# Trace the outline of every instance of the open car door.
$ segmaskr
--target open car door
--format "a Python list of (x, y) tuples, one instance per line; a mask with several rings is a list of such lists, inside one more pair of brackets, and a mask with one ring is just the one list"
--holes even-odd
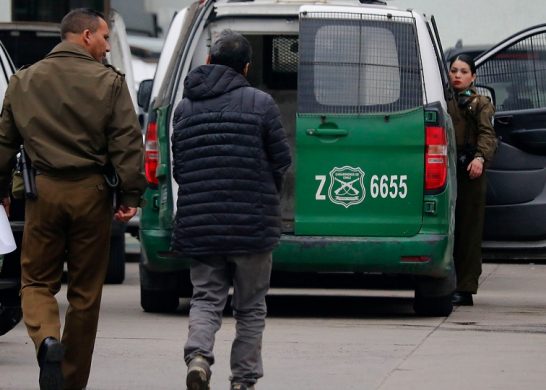
[[(476, 59), (478, 84), (493, 88), (495, 98), (496, 112), (494, 124), (499, 143), (495, 157), (488, 169), (488, 188), (484, 236), (484, 247), (512, 249), (523, 248), (536, 248), (541, 241), (546, 239), (546, 32), (546, 24), (529, 28), (506, 39), (481, 55)], [(546, 242), (542, 246), (546, 249)]]

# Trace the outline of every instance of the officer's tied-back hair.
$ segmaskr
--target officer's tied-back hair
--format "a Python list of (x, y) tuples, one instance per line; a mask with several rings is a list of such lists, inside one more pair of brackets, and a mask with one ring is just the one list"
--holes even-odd
[(218, 39), (211, 48), (210, 59), (211, 64), (219, 64), (231, 67), (232, 68), (239, 73), (242, 73), (244, 68), (247, 63), (250, 63), (252, 52), (251, 46), (247, 39), (241, 35), (228, 29), (222, 31)]
[(84, 30), (88, 29), (92, 32), (96, 32), (99, 26), (99, 18), (104, 20), (105, 19), (103, 14), (92, 9), (86, 8), (79, 8), (71, 11), (66, 15), (63, 18), (61, 22), (61, 38), (65, 39), (67, 33), (81, 34)]
[(476, 65), (473, 58), (470, 56), (466, 54), (460, 54), (452, 59), (450, 63), (451, 67), (455, 61), (461, 61), (469, 65), (470, 71), (473, 76), (476, 72)]

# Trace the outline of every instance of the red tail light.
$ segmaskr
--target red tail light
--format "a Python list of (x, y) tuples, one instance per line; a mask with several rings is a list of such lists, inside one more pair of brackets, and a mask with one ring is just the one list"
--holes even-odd
[(443, 127), (435, 126), (427, 126), (426, 131), (425, 169), (425, 190), (427, 191), (440, 190), (445, 186), (447, 178), (447, 140), (445, 130)]
[(158, 149), (157, 130), (157, 126), (156, 122), (149, 122), (147, 128), (145, 140), (145, 171), (146, 177), (149, 183), (153, 185), (158, 185), (158, 180), (156, 172), (158, 165), (159, 153)]
[(402, 256), (400, 260), (403, 263), (426, 263), (431, 261), (431, 257), (429, 256)]

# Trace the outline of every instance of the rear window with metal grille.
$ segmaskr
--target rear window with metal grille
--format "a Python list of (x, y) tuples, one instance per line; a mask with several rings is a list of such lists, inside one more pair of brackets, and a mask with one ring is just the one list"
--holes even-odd
[(498, 111), (504, 111), (539, 108), (546, 106), (546, 34), (544, 33), (529, 37), (498, 53), (493, 57), (485, 62), (477, 71), (477, 83), (493, 87), (495, 92), (496, 107)]
[(298, 86), (298, 112), (303, 113), (326, 113), (357, 114), (395, 112), (417, 107), (423, 104), (421, 77), (421, 63), (418, 50), (414, 20), (411, 18), (362, 14), (327, 13), (306, 13), (300, 17), (300, 34)]
[(298, 36), (264, 36), (263, 47), (264, 81), (269, 89), (296, 89), (297, 81), (298, 53)]

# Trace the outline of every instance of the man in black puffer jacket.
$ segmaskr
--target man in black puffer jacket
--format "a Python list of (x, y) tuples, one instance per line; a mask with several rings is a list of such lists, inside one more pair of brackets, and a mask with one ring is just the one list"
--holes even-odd
[(214, 363), (213, 349), (214, 337), (221, 324), (222, 312), (227, 300), (230, 284), (234, 287), (232, 306), (237, 330), (231, 353), (231, 389), (253, 389), (257, 379), (263, 376), (261, 348), (266, 312), (265, 296), (268, 290), (271, 271), (271, 252), (279, 241), (281, 230), (280, 193), (284, 175), (291, 162), (289, 146), (280, 119), (279, 109), (270, 95), (251, 87), (246, 79), (251, 57), (250, 43), (240, 34), (225, 30), (213, 46), (207, 64), (192, 70), (184, 81), (184, 99), (176, 109), (172, 142), (174, 179), (179, 184), (176, 216), (172, 244), (173, 250), (192, 258), (191, 278), (194, 289), (191, 301), (188, 339), (185, 346), (185, 360), (188, 365), (187, 383), (188, 389), (209, 389), (210, 365)]

